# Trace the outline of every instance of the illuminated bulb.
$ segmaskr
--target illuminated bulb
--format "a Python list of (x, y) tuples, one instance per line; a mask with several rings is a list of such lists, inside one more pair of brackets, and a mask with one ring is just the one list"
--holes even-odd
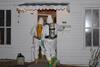
[(51, 15), (49, 15), (48, 14), (47, 23), (53, 23), (53, 20)]

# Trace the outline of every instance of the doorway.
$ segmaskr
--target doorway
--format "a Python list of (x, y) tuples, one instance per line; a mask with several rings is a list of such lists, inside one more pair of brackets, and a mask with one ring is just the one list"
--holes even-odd
[[(56, 24), (57, 23), (56, 20), (57, 20), (56, 17), (56, 10), (54, 9), (44, 9), (42, 10), (38, 10), (38, 20), (37, 18), (38, 22), (40, 17), (41, 18), (42, 16), (44, 23), (43, 21), (43, 26), (46, 22), (47, 24), (47, 22), (48, 15), (51, 15), (53, 22), (52, 23)], [(42, 60), (46, 59), (45, 55), (43, 58), (41, 52), (41, 47), (39, 47), (39, 60), (41, 60), (42, 58)], [(57, 44), (56, 43), (56, 45), (57, 45)], [(56, 49), (56, 51), (57, 51), (57, 50)]]

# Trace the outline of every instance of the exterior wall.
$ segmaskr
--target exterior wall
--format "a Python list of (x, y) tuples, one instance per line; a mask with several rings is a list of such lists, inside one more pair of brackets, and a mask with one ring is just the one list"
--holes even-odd
[[(90, 57), (90, 49), (85, 47), (84, 36), (84, 11), (85, 7), (99, 7), (100, 5), (99, 5), (97, 0), (95, 1), (89, 0), (81, 1), (83, 0), (79, 0), (77, 1), (70, 1), (70, 15), (68, 19), (68, 23), (70, 23), (72, 28), (71, 27), (71, 31), (66, 31), (62, 33), (63, 39), (61, 44), (58, 44), (60, 43), (57, 44), (62, 46), (57, 48), (60, 48), (58, 49), (61, 54), (59, 55), (61, 60), (60, 59), (61, 63), (74, 64), (79, 64), (77, 63), (82, 64), (88, 64)], [(58, 43), (60, 41), (59, 39)]]
[[(62, 32), (59, 32), (58, 35), (58, 41), (57, 45), (58, 53), (58, 58), (62, 64), (88, 64), (88, 63), (90, 56), (90, 49), (86, 48), (84, 45), (84, 8), (87, 7), (100, 7), (100, 1), (98, 0), (59, 0), (59, 2), (68, 2), (70, 3), (69, 7), (70, 5), (70, 15), (67, 17), (63, 14), (61, 14), (63, 18), (64, 17), (67, 18), (67, 22), (71, 25), (71, 31), (66, 31), (66, 30)], [(0, 0), (0, 9), (7, 8), (11, 8), (12, 10), (12, 45), (10, 46), (0, 46), (0, 58), (3, 58), (16, 59), (17, 53), (22, 52), (24, 55), (26, 59), (26, 61), (32, 61), (33, 57), (32, 55), (33, 55), (31, 50), (32, 46), (32, 39), (30, 34), (29, 33), (30, 29), (32, 25), (32, 23), (19, 23), (18, 25), (17, 21), (16, 6), (21, 3), (27, 2), (30, 0), (26, 1), (28, 0), (19, 1), (21, 0)], [(38, 2), (58, 2), (58, 0), (47, 0), (49, 1), (45, 0), (44, 1), (42, 0), (38, 0)], [(62, 20), (63, 22), (63, 19), (59, 19), (60, 21)], [(33, 2), (32, 0), (29, 1)]]

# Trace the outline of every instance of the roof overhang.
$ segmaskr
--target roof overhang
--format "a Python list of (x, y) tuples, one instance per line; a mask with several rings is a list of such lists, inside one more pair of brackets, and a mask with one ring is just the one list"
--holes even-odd
[(48, 10), (50, 9), (59, 10), (65, 10), (65, 9), (69, 12), (70, 12), (69, 5), (69, 3), (22, 3), (24, 4), (19, 4), (17, 8), (17, 11), (24, 12), (24, 11), (28, 11), (41, 10), (46, 10), (44, 9)]

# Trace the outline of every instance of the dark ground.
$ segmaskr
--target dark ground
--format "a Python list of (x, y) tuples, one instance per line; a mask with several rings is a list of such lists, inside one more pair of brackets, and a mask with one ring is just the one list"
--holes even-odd
[[(37, 62), (37, 64), (33, 62), (29, 63), (25, 63), (24, 65), (17, 65), (16, 60), (13, 60), (9, 59), (11, 60), (7, 59), (0, 59), (0, 67), (48, 67), (48, 63), (46, 62), (41, 62), (40, 60), (38, 64)], [(75, 66), (73, 65), (74, 66), (70, 65), (66, 65), (60, 64), (56, 67), (80, 67), (80, 66)], [(81, 67), (83, 67), (85, 66), (81, 66)]]

